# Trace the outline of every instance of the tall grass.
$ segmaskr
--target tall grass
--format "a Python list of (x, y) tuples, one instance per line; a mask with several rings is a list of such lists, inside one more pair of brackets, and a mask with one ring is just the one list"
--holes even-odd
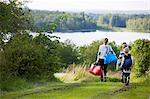
[[(55, 76), (57, 77), (62, 81), (68, 83), (76, 82), (80, 82), (85, 79), (86, 79), (91, 76), (92, 76), (88, 71), (88, 67), (90, 66), (84, 65), (77, 65), (73, 64), (69, 66), (68, 67), (65, 71), (64, 73), (60, 73), (57, 75)], [(59, 74), (59, 78), (58, 76)]]
[[(56, 77), (62, 81), (66, 83), (72, 83), (87, 82), (100, 82), (100, 76), (97, 76), (93, 75), (90, 73), (89, 72), (90, 65), (79, 65), (73, 64), (69, 66), (68, 67), (65, 71), (66, 72), (62, 73), (55, 74), (55, 78)], [(117, 82), (120, 81), (120, 74), (119, 72), (115, 73), (113, 72), (109, 72), (108, 75), (109, 76), (107, 81)]]

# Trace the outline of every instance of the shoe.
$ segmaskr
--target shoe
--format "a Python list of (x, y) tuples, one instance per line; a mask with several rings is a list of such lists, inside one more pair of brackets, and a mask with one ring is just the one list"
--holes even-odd
[(104, 78), (104, 82), (107, 82), (106, 78), (105, 80)]
[(106, 79), (108, 78), (104, 77), (104, 82), (108, 82), (107, 81)]

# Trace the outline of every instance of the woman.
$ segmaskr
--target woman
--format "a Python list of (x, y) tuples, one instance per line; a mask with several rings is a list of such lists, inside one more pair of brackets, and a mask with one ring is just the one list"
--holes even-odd
[(114, 55), (115, 54), (114, 51), (113, 51), (111, 46), (106, 44), (108, 43), (108, 38), (106, 38), (103, 40), (103, 44), (99, 46), (97, 57), (96, 64), (100, 65), (101, 66), (102, 66), (103, 71), (104, 69), (104, 79), (103, 81), (103, 76), (101, 76), (101, 81), (102, 81), (106, 82), (107, 78), (107, 68), (108, 64), (104, 64), (104, 57), (107, 53), (111, 51)]

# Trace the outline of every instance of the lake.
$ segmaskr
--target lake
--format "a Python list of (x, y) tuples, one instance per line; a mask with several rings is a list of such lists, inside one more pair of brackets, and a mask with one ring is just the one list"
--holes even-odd
[[(95, 32), (81, 32), (65, 33), (58, 32), (51, 34), (47, 34), (49, 35), (56, 36), (62, 38), (59, 40), (63, 42), (67, 39), (71, 40), (72, 42), (73, 43), (78, 46), (87, 45), (88, 45), (94, 41), (99, 40), (100, 40), (107, 37), (111, 43), (111, 41), (115, 41), (117, 45), (119, 45), (123, 43), (123, 42), (127, 42), (128, 43), (133, 42), (138, 39), (149, 39), (150, 41), (150, 33), (146, 33), (134, 32), (107, 32), (101, 31), (97, 31)], [(33, 33), (32, 33), (32, 35), (37, 35)]]
[(150, 33), (130, 32), (107, 32), (101, 31), (97, 31), (95, 32), (82, 32), (66, 33), (55, 33), (51, 34), (51, 35), (60, 37), (61, 39), (59, 40), (63, 42), (67, 39), (71, 40), (72, 42), (78, 46), (87, 45), (88, 45), (94, 41), (96, 40), (100, 40), (107, 37), (109, 40), (110, 41), (115, 41), (117, 45), (119, 45), (123, 43), (124, 42), (125, 42), (129, 43), (134, 41), (138, 39), (149, 39), (150, 41)]

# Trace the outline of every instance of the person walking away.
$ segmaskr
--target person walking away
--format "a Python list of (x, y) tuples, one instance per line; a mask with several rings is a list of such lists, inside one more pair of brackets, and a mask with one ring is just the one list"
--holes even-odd
[(121, 62), (121, 60), (124, 55), (124, 48), (127, 47), (127, 43), (125, 42), (123, 42), (121, 46), (121, 48), (118, 59), (116, 66), (116, 70), (120, 69), (119, 68), (119, 66)]
[(124, 54), (124, 48), (127, 47), (128, 47), (126, 43), (127, 42), (123, 42), (121, 48), (120, 54), (119, 55), (119, 59), (121, 59)]
[(107, 68), (108, 64), (104, 64), (104, 57), (108, 52), (108, 48), (109, 50), (109, 51), (113, 53), (114, 54), (115, 54), (111, 46), (106, 44), (108, 44), (108, 38), (106, 38), (103, 40), (103, 44), (99, 46), (98, 52), (97, 55), (96, 64), (99, 64), (97, 65), (102, 66), (102, 68), (104, 71), (104, 77), (102, 74), (101, 78), (101, 82), (102, 81), (106, 82), (107, 80)]
[[(122, 83), (125, 83), (127, 86), (129, 84), (130, 74), (132, 67), (134, 63), (133, 56), (132, 57), (130, 53), (129, 55), (129, 49), (130, 48), (126, 47), (124, 49), (124, 55), (123, 55), (120, 63), (120, 67), (122, 71), (122, 80), (121, 78)], [(125, 81), (124, 82), (124, 77), (125, 77)]]

